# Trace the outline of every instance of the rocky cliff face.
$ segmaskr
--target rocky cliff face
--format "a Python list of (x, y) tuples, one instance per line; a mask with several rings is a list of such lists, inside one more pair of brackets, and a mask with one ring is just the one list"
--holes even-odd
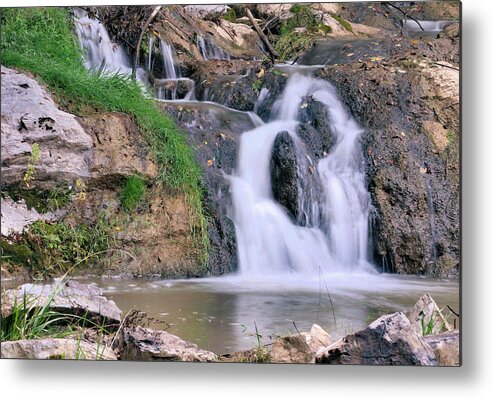
[(459, 169), (459, 143), (460, 139), (459, 118), (459, 82), (458, 57), (451, 52), (453, 64), (439, 59), (447, 47), (453, 50), (458, 39), (458, 31), (451, 30), (429, 47), (421, 49), (421, 45), (410, 40), (402, 40), (400, 48), (408, 48), (389, 58), (381, 58), (343, 65), (328, 66), (319, 74), (335, 85), (344, 101), (365, 130), (363, 143), (366, 159), (367, 180), (374, 207), (373, 234), (375, 262), (386, 271), (403, 273), (445, 276), (457, 275), (459, 271)]

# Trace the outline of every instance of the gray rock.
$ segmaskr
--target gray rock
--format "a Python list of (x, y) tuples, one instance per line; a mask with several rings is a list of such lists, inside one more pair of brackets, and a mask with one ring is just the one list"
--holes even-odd
[(33, 185), (43, 185), (48, 188), (61, 181), (72, 183), (76, 178), (84, 178), (89, 177), (89, 170), (88, 166), (91, 155), (92, 139), (84, 130), (73, 115), (59, 110), (49, 93), (39, 84), (34, 80), (26, 75), (1, 66), (1, 88), (2, 92), (1, 111), (1, 129), (2, 185), (11, 185), (21, 182), (28, 166), (33, 144), (38, 143), (40, 150), (40, 156), (35, 165), (35, 171)]
[(1, 357), (13, 359), (72, 359), (95, 360), (117, 360), (116, 355), (112, 349), (102, 344), (91, 342), (65, 338), (63, 339), (48, 338), (44, 339), (24, 340), (1, 342)]
[(29, 284), (25, 284), (16, 289), (8, 290), (2, 295), (2, 305), (1, 309), (2, 317), (5, 318), (12, 314), (13, 306), (22, 304), (25, 296), (27, 307), (31, 309), (43, 307), (49, 305), (53, 310), (61, 313), (74, 314), (80, 316), (85, 316), (91, 321), (101, 324), (104, 322), (105, 327), (115, 326), (120, 323), (122, 311), (118, 308), (114, 302), (105, 298), (102, 294), (101, 288), (91, 285), (83, 284), (70, 280), (65, 283), (61, 282), (56, 282), (47, 285)]
[(332, 364), (387, 365), (414, 365), (433, 366), (438, 363), (432, 349), (421, 336), (416, 333), (406, 316), (402, 312), (382, 316), (371, 324), (365, 329), (347, 336), (331, 345), (318, 351), (316, 355), (316, 362)]
[(449, 324), (433, 299), (428, 293), (419, 298), (419, 299), (408, 315), (408, 317), (416, 333), (421, 334), (436, 334), (448, 331), (452, 331), (453, 327)]
[(458, 330), (437, 334), (424, 336), (424, 340), (431, 346), (435, 353), (439, 366), (461, 366), (460, 353), (460, 334)]
[(164, 331), (152, 330), (138, 326), (129, 328), (124, 327), (122, 331), (122, 335), (119, 339), (119, 343), (120, 359), (125, 360), (156, 361), (177, 361), (200, 362), (211, 362), (215, 361), (216, 357), (214, 353), (200, 349), (194, 344), (185, 341), (176, 336)]

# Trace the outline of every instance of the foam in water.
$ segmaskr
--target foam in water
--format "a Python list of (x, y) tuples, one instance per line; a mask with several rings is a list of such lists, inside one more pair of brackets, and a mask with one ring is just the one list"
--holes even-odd
[(445, 28), (448, 25), (455, 21), (447, 20), (441, 20), (433, 21), (419, 20), (419, 24), (413, 20), (407, 19), (402, 22), (407, 31), (418, 32), (422, 32), (420, 31), (429, 32), (439, 32)]
[[(360, 150), (359, 140), (362, 130), (351, 117), (337, 97), (335, 90), (328, 82), (295, 72), (291, 76), (283, 93), (274, 106), (270, 122), (245, 133), (241, 136), (238, 164), (235, 174), (232, 178), (233, 217), (236, 227), (240, 274), (245, 275), (285, 274), (291, 272), (316, 275), (321, 270), (330, 272), (368, 269), (368, 218), (370, 206), (370, 198), (364, 183), (363, 165)], [(323, 187), (322, 210), (325, 219), (320, 223), (313, 222), (311, 227), (305, 227), (295, 224), (283, 207), (273, 199), (269, 168), (273, 144), (278, 132), (287, 131), (298, 145), (302, 145), (296, 133), (298, 125), (298, 112), (305, 96), (311, 96), (325, 106), (336, 142), (327, 157), (319, 161), (317, 171)]]

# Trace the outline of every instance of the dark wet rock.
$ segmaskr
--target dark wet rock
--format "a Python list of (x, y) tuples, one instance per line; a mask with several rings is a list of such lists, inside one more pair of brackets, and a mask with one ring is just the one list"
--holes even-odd
[(156, 79), (154, 82), (154, 86), (156, 98), (163, 99), (183, 99), (193, 90), (194, 86), (194, 81), (190, 79)]
[(295, 220), (299, 215), (299, 186), (298, 165), (295, 145), (293, 140), (288, 132), (284, 131), (279, 133), (274, 141), (270, 166), (271, 181), (273, 196), (275, 200), (285, 207), (285, 208)]
[(229, 180), (225, 176), (232, 173), (236, 165), (238, 145), (241, 133), (256, 127), (247, 113), (232, 110), (216, 104), (198, 103), (177, 104), (163, 102), (159, 104), (187, 133), (189, 142), (195, 150), (195, 155), (198, 162), (203, 169), (206, 192), (205, 204), (206, 210), (209, 215), (209, 236), (211, 244), (209, 255), (209, 263), (210, 273), (214, 275), (220, 275), (237, 270), (236, 237), (234, 224), (231, 218), (231, 200)]
[(300, 125), (298, 131), (298, 135), (305, 145), (309, 154), (315, 159), (319, 159), (327, 155), (333, 143), (333, 135), (330, 126), (330, 116), (327, 111), (325, 106), (311, 97), (305, 98), (298, 114)]
[(424, 336), (424, 340), (429, 344), (434, 351), (439, 366), (460, 366), (461, 362), (460, 353), (460, 333), (458, 330), (454, 330), (442, 333)]
[(195, 344), (187, 342), (165, 331), (152, 330), (138, 326), (136, 327), (124, 327), (119, 338), (118, 346), (119, 356), (121, 360), (137, 361), (168, 361), (207, 362), (211, 362), (215, 361), (216, 357), (214, 353), (200, 349)]
[[(374, 208), (372, 231), (374, 246), (374, 260), (384, 271), (439, 276), (457, 276), (459, 271), (459, 97), (459, 74), (455, 66), (444, 61), (437, 63), (422, 59), (431, 49), (422, 52), (419, 44), (413, 50), (406, 51), (401, 56), (390, 59), (326, 67), (319, 75), (333, 84), (359, 124), (365, 129), (362, 140), (366, 161), (366, 177)], [(450, 49), (455, 48), (447, 38)], [(437, 58), (441, 52), (434, 52)]]
[(15, 359), (68, 359), (91, 360), (117, 360), (116, 355), (112, 349), (103, 344), (99, 344), (95, 342), (65, 338), (44, 338), (46, 339), (23, 340), (1, 342), (1, 357)]
[(102, 295), (102, 290), (96, 286), (84, 284), (71, 280), (65, 282), (61, 281), (46, 285), (30, 284), (25, 284), (16, 289), (9, 290), (2, 294), (2, 305), (1, 309), (2, 317), (6, 318), (12, 314), (13, 308), (26, 300), (26, 308), (33, 309), (43, 307), (47, 305), (53, 310), (57, 312), (85, 317), (92, 322), (103, 325), (106, 327), (118, 325), (121, 319), (121, 311), (112, 300), (109, 300)]
[(316, 355), (316, 363), (364, 365), (398, 365), (405, 366), (410, 365), (433, 366), (438, 363), (432, 349), (421, 336), (414, 331), (410, 322), (402, 312), (383, 316), (372, 323), (365, 329), (347, 336), (324, 349), (319, 350)]

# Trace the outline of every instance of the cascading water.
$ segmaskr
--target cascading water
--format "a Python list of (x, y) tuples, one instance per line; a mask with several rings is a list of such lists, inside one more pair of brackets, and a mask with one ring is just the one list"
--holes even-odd
[[(337, 97), (335, 90), (328, 82), (296, 72), (290, 76), (282, 96), (275, 103), (270, 122), (242, 134), (236, 175), (232, 176), (233, 218), (236, 226), (240, 274), (250, 276), (291, 272), (315, 274), (320, 270), (329, 271), (368, 270), (372, 268), (368, 260), (368, 220), (370, 205), (370, 197), (364, 182), (363, 161), (360, 151), (359, 140), (362, 130), (351, 117)], [(302, 145), (296, 133), (298, 122), (298, 112), (303, 101), (308, 95), (325, 106), (336, 142), (328, 156), (319, 161), (317, 170), (323, 189), (323, 198), (321, 202), (323, 218), (321, 222), (314, 220), (306, 227), (294, 224), (284, 208), (273, 199), (269, 167), (274, 141), (278, 133), (286, 130), (298, 145)]]
[(202, 35), (198, 35), (198, 45), (201, 53), (205, 61), (212, 60), (230, 60), (230, 55), (213, 43), (212, 39), (205, 39)]
[(95, 70), (101, 70), (107, 73), (112, 73), (131, 74), (132, 70), (122, 47), (112, 42), (105, 27), (96, 19), (89, 18), (87, 12), (81, 9), (74, 8), (75, 24), (75, 30), (81, 47), (84, 51), (85, 55), (85, 65), (88, 69)]
[(176, 79), (182, 76), (181, 74), (179, 66), (176, 66), (175, 57), (175, 53), (173, 47), (169, 44), (160, 39), (159, 45), (163, 63), (164, 71), (165, 75), (164, 78), (169, 79)]

